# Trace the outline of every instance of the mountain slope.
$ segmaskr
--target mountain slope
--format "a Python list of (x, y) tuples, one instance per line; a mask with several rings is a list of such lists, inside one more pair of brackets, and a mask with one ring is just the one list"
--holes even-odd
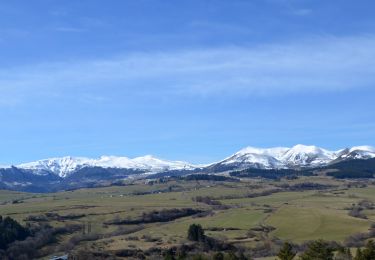
[(114, 168), (139, 170), (152, 173), (170, 170), (178, 170), (195, 169), (194, 165), (185, 162), (177, 161), (168, 161), (159, 159), (149, 155), (132, 159), (126, 157), (104, 156), (97, 159), (93, 159), (81, 157), (70, 157), (54, 158), (36, 161), (36, 162), (27, 163), (18, 165), (17, 168), (30, 170), (35, 172), (35, 174), (42, 175), (49, 173), (52, 173), (64, 178), (81, 169), (88, 167)]
[(341, 150), (337, 157), (337, 158), (330, 163), (334, 163), (347, 160), (356, 159), (368, 159), (375, 158), (375, 149), (374, 147), (366, 146), (356, 146), (349, 149), (350, 148), (348, 148)]
[(355, 159), (364, 159), (375, 158), (375, 148), (367, 146), (361, 146), (333, 151), (328, 150), (314, 146), (298, 145), (290, 148), (283, 147), (269, 148), (264, 149), (260, 148), (248, 147), (219, 162), (212, 164), (207, 167), (210, 171), (224, 171), (236, 169), (256, 168), (261, 169), (280, 169), (314, 167), (319, 167), (340, 161)]
[(301, 167), (308, 166), (318, 166), (326, 164), (333, 160), (337, 157), (337, 152), (329, 151), (325, 149), (314, 146), (296, 145), (288, 150), (285, 154), (282, 155), (281, 160), (284, 165)]

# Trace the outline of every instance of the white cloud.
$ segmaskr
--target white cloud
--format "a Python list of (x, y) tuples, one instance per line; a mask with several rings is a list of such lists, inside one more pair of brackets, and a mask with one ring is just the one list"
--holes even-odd
[(348, 38), (326, 37), (295, 43), (250, 47), (231, 47), (211, 49), (187, 50), (153, 53), (135, 53), (101, 60), (79, 61), (40, 64), (27, 67), (0, 70), (0, 93), (1, 99), (8, 100), (9, 98), (21, 100), (33, 97), (59, 97), (73, 93), (77, 96), (97, 96), (104, 95), (110, 92), (121, 93), (128, 95), (152, 95), (156, 96), (181, 95), (220, 95), (224, 94), (236, 96), (253, 95), (276, 95), (300, 92), (315, 92), (338, 91), (363, 87), (374, 87), (375, 78), (375, 36), (365, 36)]
[(75, 27), (67, 27), (63, 26), (61, 27), (56, 27), (55, 30), (61, 32), (84, 32), (85, 30), (81, 28)]
[(310, 9), (296, 9), (292, 11), (292, 14), (299, 16), (306, 16), (311, 14), (312, 12), (312, 10)]

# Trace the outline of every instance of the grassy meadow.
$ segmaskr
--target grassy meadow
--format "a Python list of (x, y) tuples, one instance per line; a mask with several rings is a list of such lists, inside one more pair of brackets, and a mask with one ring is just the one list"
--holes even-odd
[[(364, 200), (375, 204), (375, 185), (321, 177), (303, 177), (297, 180), (263, 181), (247, 179), (235, 182), (195, 181), (173, 180), (149, 184), (142, 181), (136, 181), (128, 185), (75, 190), (49, 194), (37, 194), (6, 191), (0, 191), (0, 215), (9, 216), (24, 224), (32, 221), (29, 216), (43, 216), (47, 213), (55, 213), (62, 218), (47, 219), (48, 224), (57, 227), (69, 224), (79, 224), (86, 230), (90, 225), (90, 233), (98, 235), (96, 239), (88, 241), (83, 240), (76, 244), (72, 250), (82, 248), (113, 252), (126, 249), (138, 249), (145, 250), (157, 247), (167, 248), (186, 243), (188, 226), (194, 223), (201, 224), (207, 235), (244, 248), (254, 248), (264, 241), (275, 239), (300, 244), (310, 240), (321, 239), (344, 242), (350, 235), (367, 232), (375, 220), (375, 209), (363, 209), (366, 218), (349, 216), (350, 208)], [(140, 225), (110, 224), (112, 220), (135, 219), (148, 212), (175, 208), (193, 208), (201, 211), (205, 214), (182, 217), (170, 221), (146, 223)], [(291, 185), (307, 181), (314, 183), (333, 185), (324, 189), (292, 190), (283, 189), (283, 184)], [(63, 254), (67, 250), (56, 245), (65, 243), (74, 236), (80, 235), (81, 231), (74, 233), (60, 236), (54, 246), (54, 254)], [(220, 206), (195, 201), (196, 196), (208, 196)], [(271, 190), (269, 194), (261, 195), (262, 192)]]

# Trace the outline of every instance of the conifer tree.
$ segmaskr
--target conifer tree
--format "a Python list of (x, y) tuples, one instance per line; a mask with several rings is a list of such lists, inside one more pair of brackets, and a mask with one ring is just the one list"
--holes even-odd
[(291, 244), (287, 242), (286, 242), (280, 250), (277, 256), (281, 260), (292, 260), (296, 256), (296, 252), (294, 252)]
[(205, 235), (204, 236), (204, 231), (201, 225), (197, 224), (193, 224), (189, 226), (188, 235), (188, 239), (192, 241), (200, 241), (200, 242), (204, 241)]
[(353, 258), (352, 254), (351, 253), (350, 248), (340, 247), (338, 250), (338, 251), (335, 257), (335, 260), (352, 260)]
[(309, 245), (307, 250), (301, 255), (301, 260), (332, 260), (334, 259), (333, 248), (326, 242), (322, 240), (318, 240), (313, 242)]
[(370, 240), (366, 245), (366, 247), (362, 250), (358, 249), (357, 252), (356, 257), (353, 259), (356, 260), (374, 260), (375, 258), (375, 244), (373, 240)]

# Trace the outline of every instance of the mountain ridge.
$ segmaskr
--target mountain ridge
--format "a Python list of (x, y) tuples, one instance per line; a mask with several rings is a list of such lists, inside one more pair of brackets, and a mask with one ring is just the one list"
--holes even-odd
[(107, 156), (102, 156), (96, 159), (94, 159), (83, 157), (74, 157), (68, 156), (45, 159), (14, 166), (18, 168), (32, 170), (40, 174), (49, 171), (63, 178), (68, 176), (78, 170), (87, 167), (117, 168), (122, 169), (132, 169), (143, 170), (152, 172), (156, 172), (170, 170), (174, 170), (193, 169), (198, 167), (189, 163), (181, 161), (171, 161), (159, 159), (150, 155), (138, 157), (131, 159), (127, 157)]
[[(279, 169), (305, 167), (313, 167), (324, 166), (336, 162), (349, 159), (360, 159), (375, 158), (375, 148), (370, 146), (356, 146), (333, 151), (311, 145), (306, 145), (298, 144), (292, 147), (282, 147), (260, 148), (249, 146), (242, 149), (228, 157), (220, 161), (204, 165), (196, 165), (182, 161), (173, 161), (160, 159), (150, 155), (143, 156), (132, 158), (121, 156), (102, 156), (96, 159), (84, 157), (75, 157), (69, 156), (44, 159), (31, 162), (14, 165), (13, 167), (32, 171), (36, 174), (42, 175), (47, 173), (53, 173), (63, 178), (68, 176), (78, 170), (87, 167), (117, 168), (122, 169), (134, 169), (152, 173), (165, 171), (180, 170), (192, 170), (200, 168), (209, 168), (214, 166), (221, 165), (243, 168), (249, 167), (267, 169)], [(2, 169), (11, 167), (1, 166)]]
[(358, 161), (375, 158), (375, 148), (370, 146), (358, 146), (332, 151), (315, 146), (297, 145), (291, 147), (258, 148), (254, 147), (246, 147), (226, 158), (220, 161), (205, 165), (196, 165), (181, 161), (173, 161), (163, 160), (150, 155), (133, 158), (112, 156), (104, 156), (94, 159), (83, 157), (73, 157), (69, 156), (46, 159), (7, 167), (0, 168), (0, 189), (7, 189), (29, 191), (54, 191), (87, 187), (129, 179), (138, 178), (152, 178), (156, 176), (184, 175), (197, 173), (210, 174), (216, 174), (247, 169), (278, 170), (290, 169), (295, 170), (312, 169), (328, 167), (337, 163), (354, 160)]
[(210, 168), (215, 168), (216, 170), (221, 167), (225, 169), (240, 169), (249, 168), (272, 169), (305, 168), (308, 167), (319, 167), (328, 165), (331, 163), (352, 159), (362, 159), (375, 158), (375, 148), (370, 146), (356, 146), (333, 151), (311, 145), (310, 146), (298, 144), (292, 147), (257, 148), (249, 146), (244, 148), (221, 161), (209, 165)]

